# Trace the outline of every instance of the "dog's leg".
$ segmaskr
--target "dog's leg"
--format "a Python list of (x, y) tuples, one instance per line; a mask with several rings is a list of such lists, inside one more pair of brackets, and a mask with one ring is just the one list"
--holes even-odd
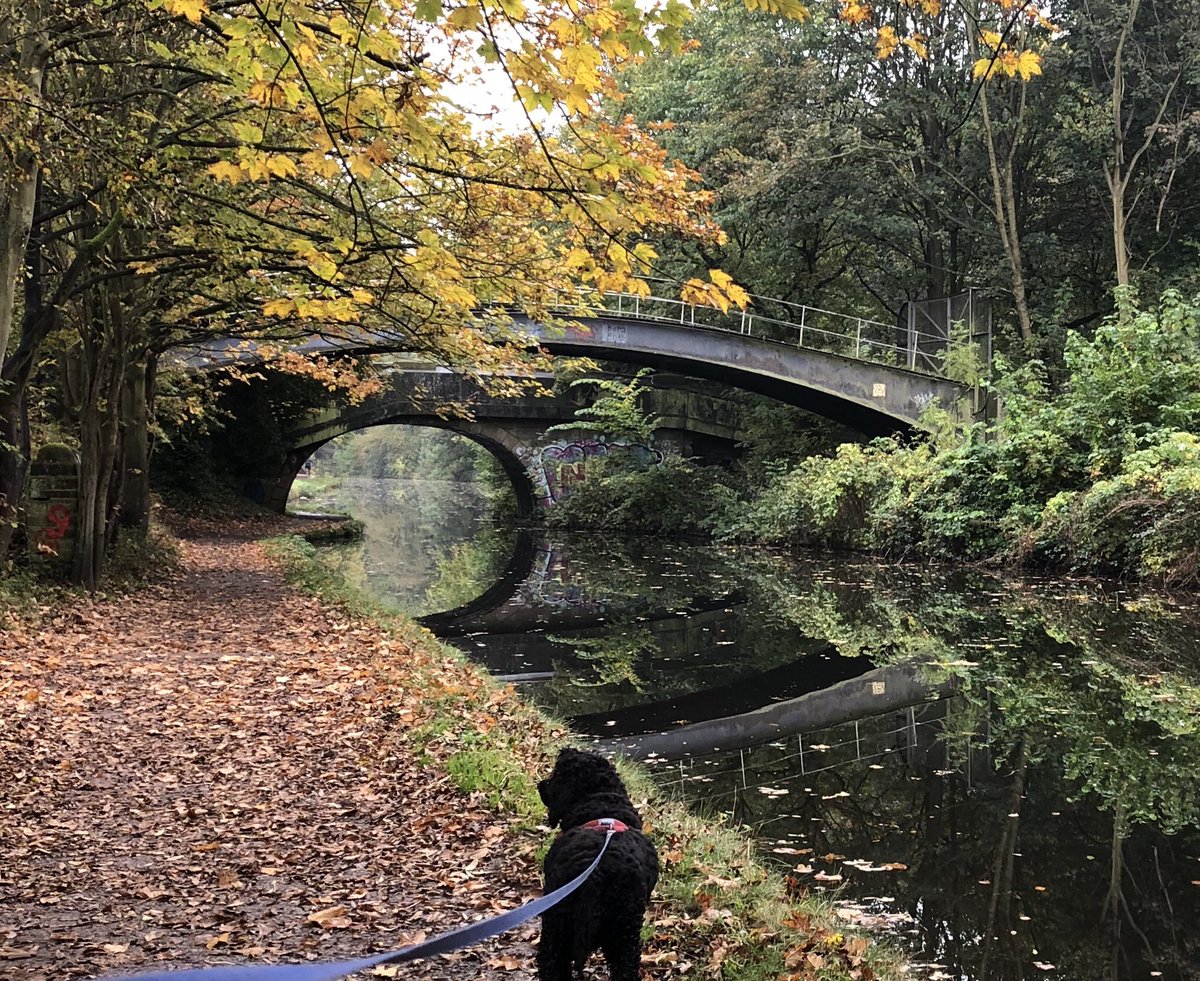
[(570, 918), (563, 915), (562, 909), (552, 909), (543, 914), (541, 937), (537, 953), (538, 974), (540, 981), (572, 981), (572, 926)]
[(634, 923), (623, 923), (610, 929), (604, 939), (601, 948), (609, 970), (611, 981), (637, 981), (640, 977), (641, 943), (639, 922)]

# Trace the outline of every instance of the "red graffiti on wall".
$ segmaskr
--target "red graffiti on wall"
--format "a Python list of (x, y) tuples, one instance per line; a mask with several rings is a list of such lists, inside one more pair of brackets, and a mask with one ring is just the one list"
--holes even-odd
[(45, 532), (45, 539), (56, 541), (63, 539), (67, 534), (70, 528), (72, 517), (70, 508), (66, 504), (57, 503), (49, 506), (47, 513), (48, 526)]

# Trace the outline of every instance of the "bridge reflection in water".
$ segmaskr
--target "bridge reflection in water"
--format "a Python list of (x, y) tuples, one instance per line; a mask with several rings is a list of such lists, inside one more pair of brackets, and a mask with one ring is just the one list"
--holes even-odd
[[(576, 732), (594, 737), (596, 748), (636, 759), (671, 759), (743, 749), (787, 736), (923, 704), (953, 692), (950, 683), (927, 680), (920, 664), (877, 666), (862, 656), (844, 656), (828, 641), (787, 631), (787, 651), (766, 663), (753, 649), (762, 642), (761, 631), (748, 636), (747, 620), (754, 619), (746, 595), (734, 588), (714, 595), (666, 594), (654, 589), (622, 596), (573, 581), (564, 549), (523, 530), (516, 535), (512, 555), (499, 579), (481, 595), (455, 609), (422, 617), (423, 624), (464, 651), (500, 679), (528, 686), (560, 688), (549, 700), (530, 694), (569, 719)], [(599, 697), (571, 698), (571, 692), (598, 693)]]

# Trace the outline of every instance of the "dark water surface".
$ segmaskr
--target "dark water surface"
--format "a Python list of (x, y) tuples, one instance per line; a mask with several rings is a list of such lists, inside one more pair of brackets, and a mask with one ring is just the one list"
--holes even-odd
[(663, 785), (702, 812), (730, 814), (757, 834), (765, 854), (788, 869), (797, 890), (829, 890), (847, 920), (883, 927), (901, 936), (927, 978), (1200, 978), (1200, 834), (1196, 830), (1200, 771), (1200, 616), (1195, 597), (1133, 592), (1090, 582), (1005, 577), (948, 568), (897, 567), (838, 554), (811, 553), (799, 558), (754, 550), (495, 530), (479, 519), (461, 485), (428, 486), (360, 484), (339, 501), (367, 523), (366, 541), (338, 553), (343, 570), (385, 599), (426, 619), (431, 627), (601, 745), (647, 760)]

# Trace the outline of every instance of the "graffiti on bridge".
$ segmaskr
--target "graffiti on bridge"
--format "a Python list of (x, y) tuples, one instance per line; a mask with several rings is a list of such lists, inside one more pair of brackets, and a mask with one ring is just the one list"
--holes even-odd
[(662, 462), (664, 453), (649, 446), (618, 439), (609, 441), (602, 436), (589, 436), (534, 447), (520, 453), (533, 483), (535, 496), (544, 507), (562, 500), (570, 494), (572, 488), (585, 478), (588, 461), (609, 455), (616, 450), (629, 455), (640, 466), (656, 466)]

